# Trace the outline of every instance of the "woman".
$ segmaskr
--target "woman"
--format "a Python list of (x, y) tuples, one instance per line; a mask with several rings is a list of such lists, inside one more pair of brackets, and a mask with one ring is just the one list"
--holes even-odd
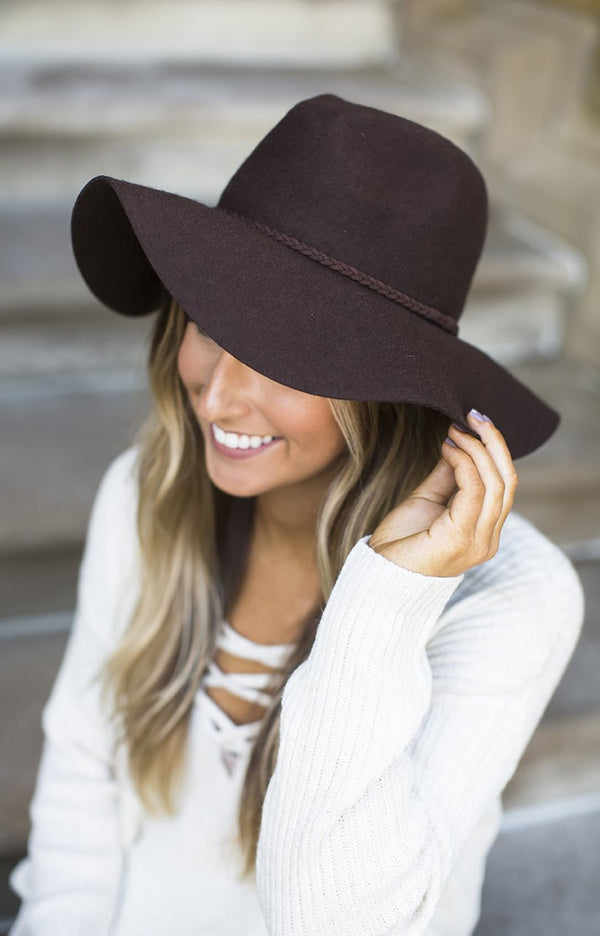
[(79, 579), (76, 617), (65, 656), (43, 716), (45, 740), (32, 807), (29, 852), (10, 878), (24, 901), (11, 934), (219, 934), (289, 936), (467, 935), (476, 926), (486, 856), (500, 828), (501, 796), (571, 657), (584, 617), (580, 579), (565, 554), (512, 508), (517, 479), (513, 461), (542, 445), (556, 429), (558, 414), (485, 354), (458, 338), (458, 322), (483, 243), (487, 220), (486, 184), (472, 160), (449, 140), (411, 120), (321, 94), (293, 107), (242, 164), (213, 209), (181, 196), (102, 176), (92, 179), (77, 198), (72, 219), (73, 248), (81, 273), (95, 295), (119, 314), (140, 315), (159, 309), (149, 351), (149, 376), (155, 407), (134, 444), (108, 466), (93, 503)]

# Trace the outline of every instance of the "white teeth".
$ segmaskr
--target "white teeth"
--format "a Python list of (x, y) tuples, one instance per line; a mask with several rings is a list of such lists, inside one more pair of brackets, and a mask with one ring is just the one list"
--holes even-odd
[(273, 436), (268, 435), (263, 437), (255, 435), (249, 436), (245, 434), (239, 435), (235, 433), (226, 432), (219, 427), (213, 424), (212, 429), (214, 435), (218, 442), (232, 449), (238, 449), (257, 448), (273, 440)]

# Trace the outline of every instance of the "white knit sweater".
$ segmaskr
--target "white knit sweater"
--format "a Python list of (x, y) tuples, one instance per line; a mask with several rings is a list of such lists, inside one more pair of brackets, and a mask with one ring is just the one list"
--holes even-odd
[(486, 857), (500, 827), (502, 790), (510, 779), (572, 655), (584, 618), (584, 598), (579, 578), (566, 555), (523, 517), (513, 512), (505, 522), (498, 552), (491, 560), (456, 577), (430, 577), (399, 567), (370, 548), (366, 534), (348, 554), (325, 608), (310, 656), (291, 676), (283, 692), (278, 762), (264, 801), (255, 883), (239, 881), (230, 838), (254, 728), (221, 720), (222, 742), (237, 748), (239, 760), (231, 777), (225, 770), (215, 732), (217, 705), (200, 691), (191, 721), (187, 794), (179, 815), (171, 818), (145, 816), (123, 767), (111, 759), (112, 733), (99, 704), (98, 684), (90, 680), (123, 631), (137, 594), (139, 567), (135, 528), (136, 490), (132, 468), (136, 451), (132, 446), (115, 459), (104, 474), (93, 504), (79, 577), (76, 615), (63, 661), (43, 714), (44, 746), (32, 804), (28, 856), (13, 869), (10, 882), (24, 902), (9, 936), (381, 936), (468, 936), (477, 923)]

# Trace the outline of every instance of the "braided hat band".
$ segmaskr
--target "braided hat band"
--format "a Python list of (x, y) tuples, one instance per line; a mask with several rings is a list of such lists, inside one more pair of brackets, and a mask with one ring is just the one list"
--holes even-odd
[(433, 307), (424, 304), (402, 292), (351, 265), (330, 256), (290, 235), (282, 233), (266, 225), (224, 207), (216, 206), (218, 210), (249, 225), (279, 242), (297, 251), (311, 259), (371, 289), (442, 327), (446, 331), (456, 336), (458, 332), (458, 323), (450, 316)]

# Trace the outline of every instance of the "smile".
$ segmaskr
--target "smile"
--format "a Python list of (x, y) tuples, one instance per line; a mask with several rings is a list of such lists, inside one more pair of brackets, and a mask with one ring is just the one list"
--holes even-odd
[(245, 458), (252, 457), (269, 449), (282, 440), (278, 437), (268, 436), (251, 436), (234, 433), (228, 433), (211, 423), (211, 440), (216, 451), (231, 458)]

